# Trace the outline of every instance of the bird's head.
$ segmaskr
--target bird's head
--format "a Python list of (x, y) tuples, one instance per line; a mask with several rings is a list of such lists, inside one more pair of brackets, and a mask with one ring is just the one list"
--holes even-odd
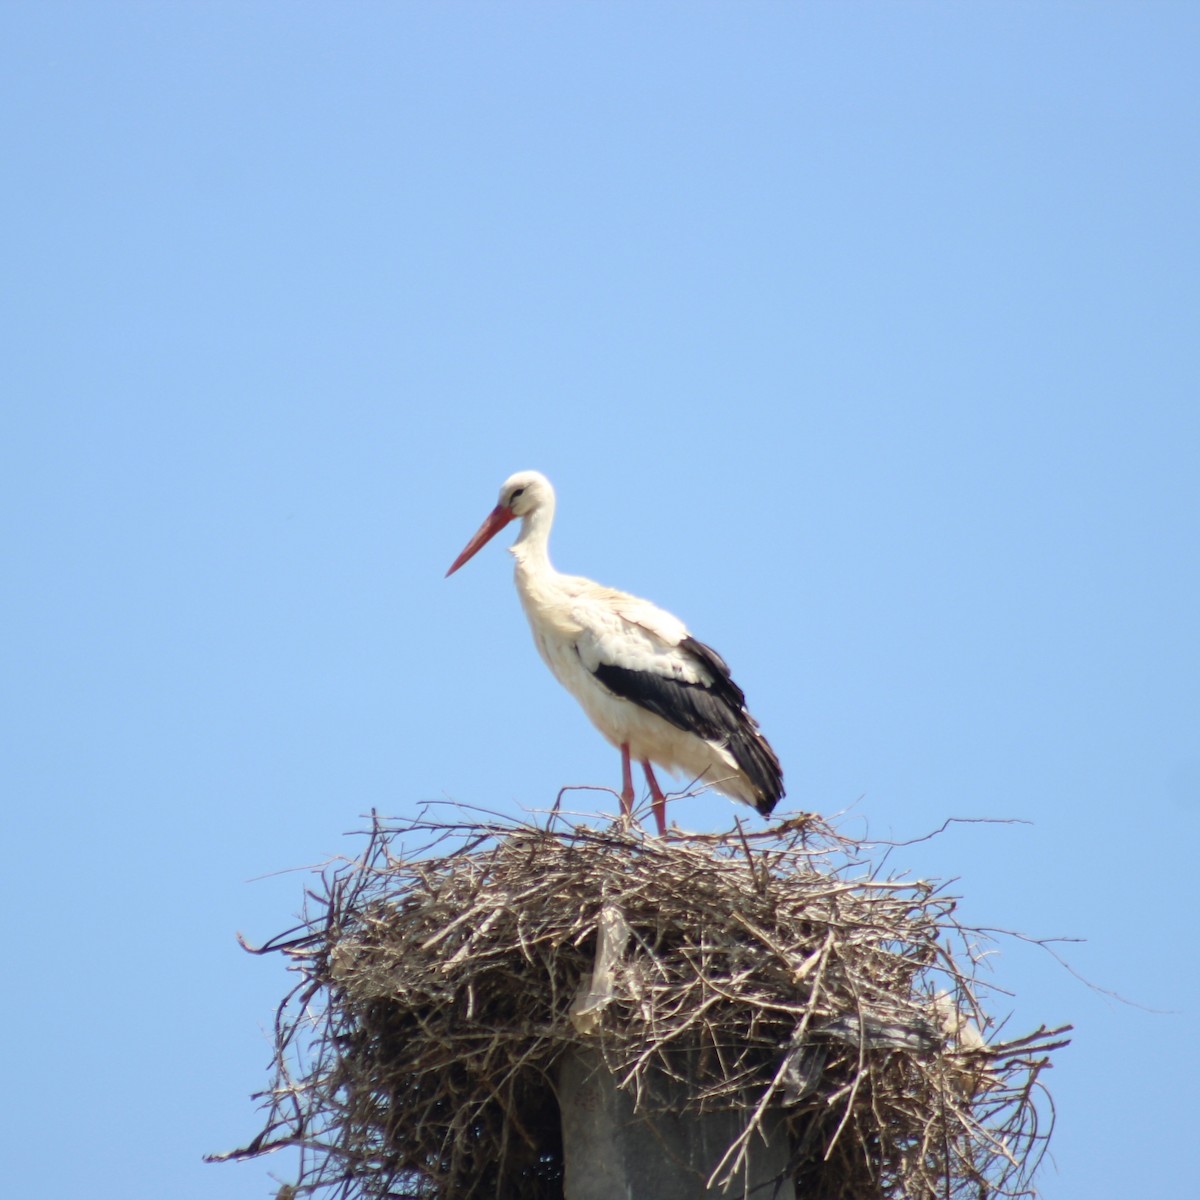
[(527, 470), (512, 474), (501, 486), (498, 503), (448, 570), (447, 576), (454, 573), (479, 551), (493, 537), (514, 519), (527, 517), (540, 510), (553, 510), (554, 492), (549, 480), (540, 472)]
[(524, 517), (553, 499), (553, 490), (548, 479), (540, 472), (529, 470), (518, 472), (509, 477), (501, 487), (497, 508), (505, 510), (510, 513), (512, 518)]

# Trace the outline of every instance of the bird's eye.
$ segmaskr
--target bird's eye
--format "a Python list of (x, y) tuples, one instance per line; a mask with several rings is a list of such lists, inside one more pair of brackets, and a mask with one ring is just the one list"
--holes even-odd
[(513, 491), (510, 497), (510, 505), (514, 502), (524, 493), (525, 489), (523, 486)]

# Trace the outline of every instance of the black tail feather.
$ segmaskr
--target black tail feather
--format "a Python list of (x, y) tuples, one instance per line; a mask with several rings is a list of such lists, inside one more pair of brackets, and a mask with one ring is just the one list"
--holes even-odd
[(774, 751), (761, 733), (757, 722), (746, 708), (744, 691), (733, 681), (728, 665), (714, 649), (689, 636), (680, 645), (701, 662), (713, 678), (712, 690), (725, 702), (730, 719), (724, 733), (728, 747), (739, 767), (746, 775), (756, 794), (755, 806), (762, 815), (767, 816), (784, 795), (781, 765)]

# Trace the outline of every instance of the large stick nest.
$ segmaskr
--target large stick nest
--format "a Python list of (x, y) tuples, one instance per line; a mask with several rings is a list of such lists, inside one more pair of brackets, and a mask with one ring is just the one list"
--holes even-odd
[(797, 1194), (819, 1200), (1032, 1195), (1031, 1178), (1049, 1135), (1052, 1109), (1038, 1079), (1065, 1028), (1000, 1041), (981, 1005), (980, 965), (989, 941), (954, 920), (955, 899), (932, 882), (879, 878), (859, 847), (806, 818), (764, 832), (648, 837), (637, 828), (539, 827), (455, 812), (455, 820), (374, 821), (360, 858), (327, 865), (309, 896), (303, 925), (255, 951), (286, 954), (300, 978), (276, 1015), (274, 1072), (262, 1133), (228, 1159), (299, 1146), (298, 1176), (280, 1196), (561, 1199), (564, 1154), (555, 1091), (557, 1062), (569, 1046), (594, 1048), (640, 1104), (652, 1104), (653, 1080), (685, 1070), (695, 1109), (736, 1108), (745, 1114), (744, 1131), (714, 1172), (714, 1181), (733, 1178), (760, 1123), (784, 1113)]

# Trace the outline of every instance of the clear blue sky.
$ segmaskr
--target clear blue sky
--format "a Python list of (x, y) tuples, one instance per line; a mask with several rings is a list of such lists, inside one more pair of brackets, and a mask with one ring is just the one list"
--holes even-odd
[[(13, 1195), (125, 1200), (258, 1200), (286, 1161), (206, 1167), (200, 1157), (252, 1135), (282, 967), (241, 953), (234, 931), (262, 940), (290, 925), (305, 877), (271, 874), (347, 850), (369, 807), (403, 815), (440, 796), (511, 812), (547, 806), (565, 782), (617, 785), (619, 761), (536, 659), (499, 545), (448, 581), (441, 576), (514, 469), (541, 468), (558, 487), (557, 563), (668, 606), (727, 657), (784, 763), (791, 806), (846, 816), (848, 831), (915, 838), (952, 817), (1021, 817), (1031, 825), (968, 825), (894, 855), (895, 866), (958, 881), (964, 920), (1087, 940), (1067, 953), (1080, 973), (1160, 1014), (1105, 999), (1035, 950), (1005, 945), (995, 965), (1014, 1033), (1045, 1021), (1078, 1027), (1051, 1075), (1060, 1126), (1042, 1184), (1046, 1200), (1195, 1195), (1197, 825), (1200, 811), (1199, 5), (1162, 3), (38, 3), (0, 7), (2, 278), (3, 732), (5, 1188)], [(671, 809), (690, 827), (723, 827), (732, 809), (721, 799)]]

